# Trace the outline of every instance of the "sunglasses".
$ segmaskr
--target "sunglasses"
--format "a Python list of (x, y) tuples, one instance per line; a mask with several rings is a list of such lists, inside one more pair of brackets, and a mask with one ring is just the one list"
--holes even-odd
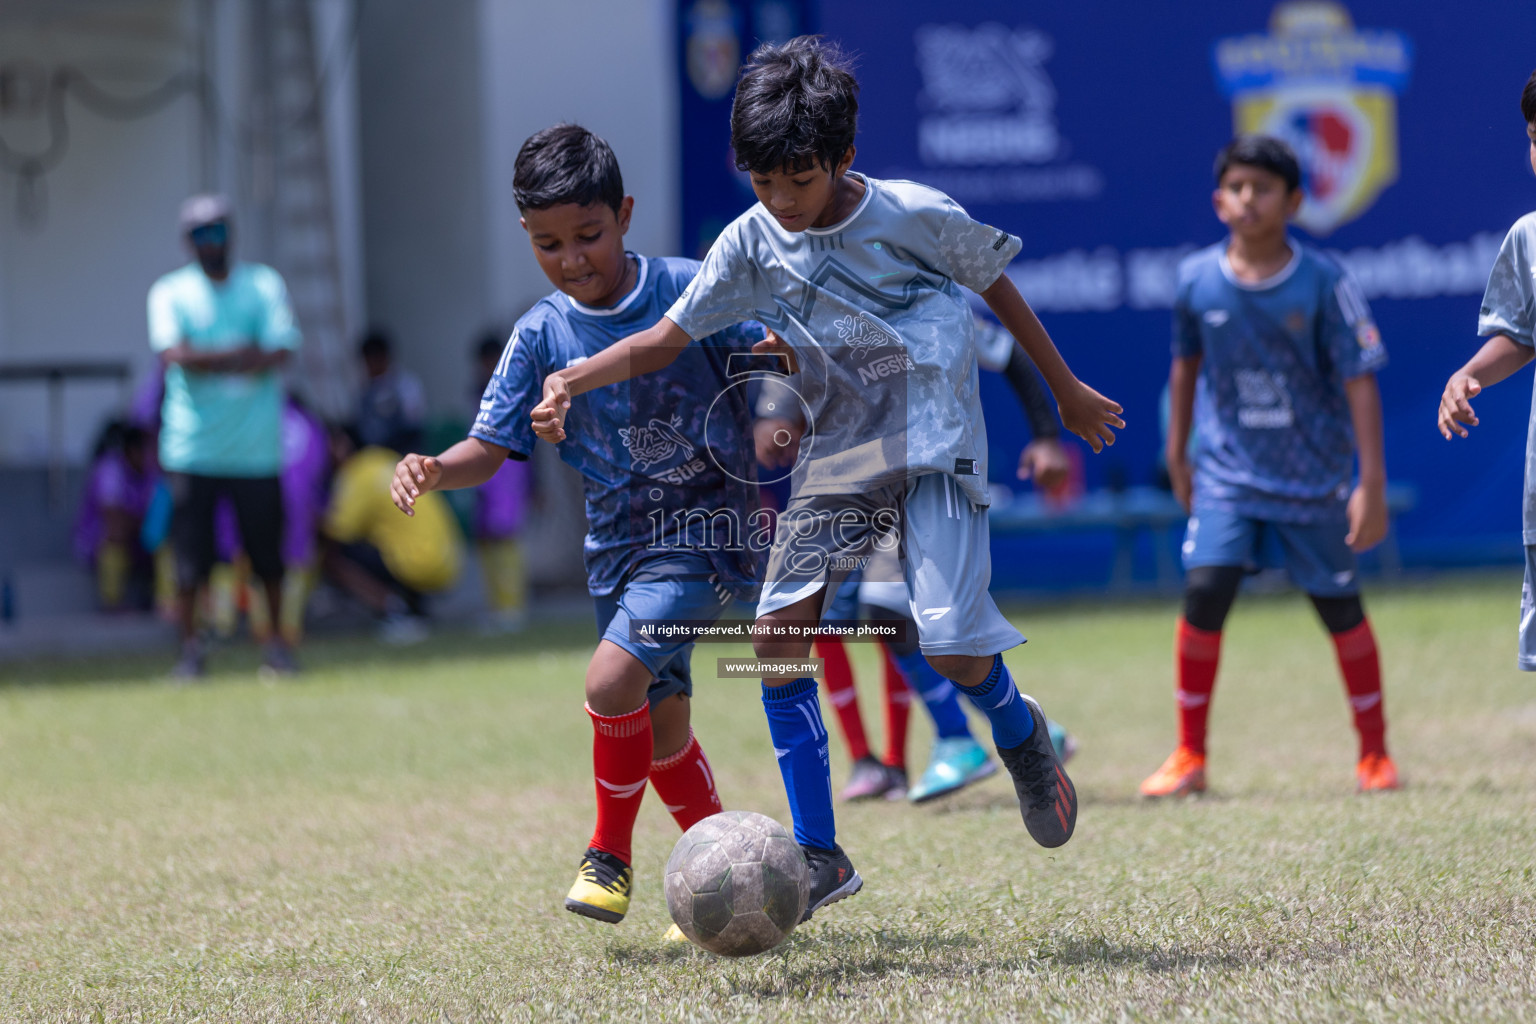
[(194, 246), (213, 246), (226, 244), (228, 239), (228, 225), (221, 222), (199, 226), (188, 233)]

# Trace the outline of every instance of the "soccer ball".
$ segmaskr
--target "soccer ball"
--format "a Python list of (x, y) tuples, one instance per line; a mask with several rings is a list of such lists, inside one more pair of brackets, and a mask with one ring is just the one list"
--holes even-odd
[(682, 932), (697, 945), (720, 956), (751, 956), (773, 948), (786, 938), (802, 918), (810, 892), (809, 867), (794, 837), (772, 818), (748, 811), (727, 811), (699, 821), (680, 838), (666, 864), (665, 890), (669, 913)]

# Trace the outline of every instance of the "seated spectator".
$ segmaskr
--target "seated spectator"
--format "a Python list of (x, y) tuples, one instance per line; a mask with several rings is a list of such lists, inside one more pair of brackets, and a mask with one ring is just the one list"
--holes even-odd
[(364, 447), (376, 446), (402, 452), (419, 449), (425, 413), (424, 393), (419, 378), (394, 365), (392, 344), (387, 334), (375, 329), (366, 335), (358, 348), (366, 375), (359, 402), (355, 428)]
[(152, 553), (141, 545), (139, 537), (158, 476), (149, 436), (143, 429), (114, 420), (105, 427), (96, 447), (74, 532), (75, 553), (95, 571), (99, 606), (104, 610), (119, 610), (129, 605), (130, 582), (142, 581), (143, 599), (133, 603), (147, 606), (154, 567)]
[[(517, 632), (525, 626), (527, 614), (527, 573), (518, 537), (525, 517), (531, 473), (531, 462), (508, 459), (490, 479), (475, 489), (475, 540), (488, 606), (481, 630), (489, 634)], [(476, 408), (503, 352), (504, 344), (500, 335), (488, 335), (476, 345), (477, 372), (473, 398)]]
[(428, 494), (416, 505), (414, 517), (401, 516), (390, 499), (390, 486), (399, 454), (381, 446), (360, 447), (354, 433), (340, 430), (331, 433), (332, 455), (337, 467), (323, 529), (328, 542), (323, 566), (329, 579), (372, 611), (380, 619), (380, 636), (385, 642), (403, 644), (426, 639), (425, 598), (453, 586), (461, 572), (463, 557), (461, 535), (449, 505), (441, 494)]

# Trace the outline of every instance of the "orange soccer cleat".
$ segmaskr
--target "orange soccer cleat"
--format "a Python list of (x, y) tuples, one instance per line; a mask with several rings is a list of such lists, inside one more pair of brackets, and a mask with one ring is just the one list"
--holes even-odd
[(1181, 745), (1168, 758), (1158, 770), (1141, 783), (1140, 790), (1141, 795), (1148, 798), (1179, 797), (1206, 791), (1205, 756)]
[(1384, 753), (1369, 753), (1362, 757), (1357, 766), (1357, 791), (1362, 793), (1380, 791), (1396, 790), (1401, 788), (1397, 770), (1391, 758)]

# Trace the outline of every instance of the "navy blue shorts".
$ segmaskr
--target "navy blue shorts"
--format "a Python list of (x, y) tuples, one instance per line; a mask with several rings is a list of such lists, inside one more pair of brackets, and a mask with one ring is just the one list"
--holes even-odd
[(1358, 595), (1357, 558), (1345, 541), (1349, 528), (1344, 504), (1338, 505), (1336, 513), (1320, 522), (1300, 524), (1247, 517), (1223, 509), (1197, 508), (1190, 517), (1182, 550), (1185, 569), (1209, 566), (1233, 566), (1255, 571), (1265, 568), (1283, 567), (1295, 585), (1311, 596), (1342, 597)]
[(671, 553), (643, 562), (620, 587), (608, 595), (594, 596), (597, 625), (600, 638), (618, 645), (646, 666), (654, 677), (647, 694), (650, 706), (679, 693), (690, 696), (693, 691), (690, 662), (694, 642), (686, 636), (642, 638), (631, 628), (635, 622), (689, 620), (716, 621), (737, 596), (720, 584), (711, 564), (701, 555)]

